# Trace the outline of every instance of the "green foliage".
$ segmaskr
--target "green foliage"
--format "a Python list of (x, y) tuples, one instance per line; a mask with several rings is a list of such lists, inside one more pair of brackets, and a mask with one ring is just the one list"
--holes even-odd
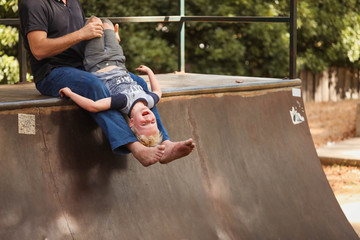
[[(286, 24), (254, 24), (250, 26), (246, 24), (193, 23), (186, 23), (186, 47), (185, 51), (187, 72), (193, 72), (219, 74), (285, 77), (288, 73), (288, 55), (289, 37)], [(143, 24), (129, 23), (120, 25), (120, 31), (122, 36), (122, 43), (127, 60), (128, 69), (132, 69), (139, 64), (148, 64), (158, 72), (172, 72), (177, 69), (178, 24)], [(235, 16), (244, 15), (267, 16), (288, 16), (288, 1), (262, 1), (232, 0), (228, 1), (212, 0), (187, 0), (185, 3), (186, 15)], [(107, 1), (83, 0), (82, 3), (87, 16), (158, 16), (179, 15), (179, 1), (158, 0), (145, 2), (133, 1)]]
[(162, 16), (179, 15), (179, 1), (159, 0), (145, 1), (129, 0), (111, 0), (107, 1), (89, 0), (80, 0), (87, 17), (88, 16), (95, 15), (101, 17), (115, 17), (146, 16)]
[[(238, 75), (244, 75), (246, 71), (245, 67), (241, 64), (237, 64), (243, 62), (246, 51), (244, 44), (239, 39), (243, 36), (238, 33), (236, 26), (231, 26), (233, 29), (227, 29), (228, 25), (220, 26), (214, 23), (210, 24), (194, 23), (192, 24), (187, 24), (187, 30), (186, 55), (187, 71), (198, 73)], [(188, 37), (190, 35), (193, 37)]]
[(360, 15), (358, 15), (354, 13), (350, 14), (349, 14), (345, 20), (347, 26), (343, 29), (341, 33), (342, 39), (342, 43), (344, 47), (350, 62), (355, 63), (359, 63), (360, 57)]
[[(124, 53), (127, 59), (126, 64), (128, 69), (133, 72), (141, 64), (147, 65), (153, 69), (157, 73), (174, 72), (177, 68), (177, 45), (176, 41), (177, 31), (177, 25), (172, 24), (146, 23), (125, 23), (120, 25), (121, 44), (124, 50)], [(155, 1), (126, 1), (122, 0), (114, 1), (110, 1), (82, 0), (81, 2), (85, 13), (87, 17), (94, 15), (101, 17), (111, 17), (150, 16), (178, 15), (178, 1), (159, 0)]]
[(311, 1), (299, 1), (298, 12), (298, 60), (299, 64), (298, 71), (305, 67), (315, 73), (324, 70), (332, 66), (338, 66), (357, 67), (359, 56), (360, 43), (359, 42), (359, 24), (360, 16), (357, 10), (360, 0), (339, 1), (341, 0), (331, 0)]
[(11, 83), (11, 84), (19, 81), (19, 64), (17, 60), (12, 56), (5, 55), (1, 55), (3, 56), (0, 56), (0, 63), (1, 61), (0, 68), (0, 83)]
[(126, 64), (129, 71), (134, 72), (137, 67), (142, 64), (146, 65), (152, 68), (155, 73), (163, 73), (172, 72), (176, 69), (177, 65), (177, 48), (173, 45), (169, 46), (169, 43), (165, 39), (152, 37), (152, 35), (157, 34), (155, 28), (151, 29), (156, 33), (152, 34), (151, 35), (151, 31), (135, 31), (135, 34), (128, 34), (127, 31), (136, 26), (130, 25), (125, 29), (121, 29), (120, 34), (122, 39), (121, 43), (124, 49), (124, 53), (126, 57)]
[(0, 25), (0, 55), (2, 55), (6, 53), (11, 55), (16, 54), (16, 51), (14, 51), (16, 48), (18, 40), (18, 31), (16, 28), (9, 26)]
[(0, 17), (3, 18), (12, 18), (17, 16), (16, 14), (18, 10), (18, 1), (16, 0), (0, 0)]
[[(204, 23), (188, 22), (186, 26), (186, 43), (185, 47), (186, 71), (200, 73), (273, 77), (284, 77), (288, 75), (289, 67), (289, 25), (282, 23), (258, 23), (246, 24), (224, 23)], [(298, 30), (297, 35), (297, 70), (308, 69), (316, 73), (333, 66), (360, 67), (360, 12), (357, 11), (360, 0), (317, 0), (297, 1)], [(127, 58), (127, 66), (131, 72), (140, 64), (145, 64), (152, 68), (158, 73), (172, 72), (177, 70), (178, 52), (178, 23), (125, 23), (120, 26), (121, 43)], [(289, 0), (280, 0), (185, 0), (186, 16), (289, 16)], [(102, 17), (159, 16), (179, 15), (179, 1), (159, 0), (146, 1), (128, 0), (110, 0), (106, 1), (88, 0), (81, 0), (86, 16), (94, 15)], [(13, 82), (18, 81), (18, 73), (14, 71), (16, 64), (18, 34), (16, 28), (0, 26), (0, 53), (1, 57), (0, 66), (0, 82)], [(17, 17), (17, 0), (0, 0), (0, 18), (8, 18)]]
[[(283, 77), (288, 76), (289, 40), (289, 36), (286, 24), (275, 23), (273, 24), (263, 23), (245, 24), (225, 23), (221, 24), (217, 23), (188, 23), (186, 26), (186, 32), (187, 42), (186, 49), (187, 71), (193, 72), (219, 74), (256, 76)], [(186, 2), (187, 10), (187, 15), (235, 16), (278, 16), (287, 15), (288, 8), (285, 2), (271, 1), (225, 1), (194, 0)]]
[[(0, 25), (0, 84), (12, 84), (16, 83), (20, 81), (19, 76), (19, 64), (17, 58), (14, 56), (17, 56), (18, 40), (18, 32), (17, 28), (6, 26)], [(32, 80), (32, 76), (27, 72), (27, 80), (30, 81)]]
[[(18, 38), (19, 36), (17, 28), (9, 26), (0, 25), (0, 84), (11, 84), (19, 82), (19, 64), (17, 58), (14, 56), (17, 56), (18, 42)], [(17, 17), (18, 5), (16, 0), (0, 0), (0, 18), (12, 18)], [(29, 73), (26, 78), (30, 81), (31, 77)]]

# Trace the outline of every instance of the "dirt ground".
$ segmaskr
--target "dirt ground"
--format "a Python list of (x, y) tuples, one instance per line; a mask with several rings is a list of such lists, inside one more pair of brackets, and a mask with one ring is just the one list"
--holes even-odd
[[(350, 138), (355, 137), (356, 127), (356, 116), (357, 104), (360, 100), (345, 100), (340, 102), (318, 103), (304, 103), (310, 129), (316, 148), (340, 141)], [(360, 167), (334, 166), (323, 166), (324, 171), (331, 186), (340, 204), (352, 202), (360, 201)]]
[(305, 107), (308, 119), (309, 126), (312, 134), (315, 145), (317, 148), (325, 145), (332, 142), (336, 142), (351, 138), (355, 136), (356, 126), (356, 112), (357, 104), (360, 100), (345, 100), (340, 102), (305, 103)]

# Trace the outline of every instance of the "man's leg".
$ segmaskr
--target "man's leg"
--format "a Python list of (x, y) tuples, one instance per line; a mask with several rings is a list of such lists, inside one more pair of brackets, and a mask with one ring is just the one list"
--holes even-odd
[[(44, 95), (59, 97), (59, 90), (64, 87), (68, 87), (76, 93), (96, 101), (96, 100), (109, 97), (109, 92), (102, 82), (92, 74), (81, 70), (69, 67), (55, 68), (49, 75), (40, 82), (37, 85), (38, 90)], [(105, 134), (109, 139), (111, 146), (114, 150), (118, 150), (122, 153), (130, 153), (125, 147), (119, 149), (119, 147), (131, 142), (137, 141), (136, 137), (134, 137), (125, 120), (119, 112), (115, 110), (106, 111), (97, 113), (91, 113), (91, 115), (103, 130)]]
[[(158, 157), (162, 155), (164, 150), (163, 146), (155, 148), (147, 148), (140, 144), (133, 144), (134, 142), (138, 143), (136, 138), (119, 111), (115, 110), (106, 111), (95, 113), (91, 113), (91, 115), (101, 128), (108, 139), (114, 152), (122, 154), (125, 154), (130, 152), (128, 148), (129, 144), (131, 145), (131, 150), (136, 158), (145, 166), (151, 165), (161, 159)], [(44, 95), (59, 97), (59, 90), (64, 87), (69, 87), (73, 91), (85, 97), (96, 100), (109, 97), (109, 92), (102, 82), (92, 74), (81, 70), (69, 67), (55, 68), (49, 75), (37, 84), (37, 89)]]

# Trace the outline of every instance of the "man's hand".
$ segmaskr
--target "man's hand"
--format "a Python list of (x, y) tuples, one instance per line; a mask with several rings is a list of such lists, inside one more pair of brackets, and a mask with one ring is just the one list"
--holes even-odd
[(79, 32), (81, 35), (83, 40), (89, 40), (97, 37), (101, 37), (103, 34), (103, 30), (102, 21), (98, 18), (93, 16), (93, 17), (90, 18), (85, 26), (79, 30)]
[(76, 44), (84, 40), (88, 40), (97, 37), (101, 37), (103, 33), (102, 23), (99, 18), (93, 17), (88, 22), (84, 27), (79, 30), (65, 35), (61, 37), (55, 38), (47, 38), (47, 32), (45, 31), (36, 30), (28, 33), (27, 36), (32, 54), (39, 61), (51, 57), (55, 56), (61, 53)]

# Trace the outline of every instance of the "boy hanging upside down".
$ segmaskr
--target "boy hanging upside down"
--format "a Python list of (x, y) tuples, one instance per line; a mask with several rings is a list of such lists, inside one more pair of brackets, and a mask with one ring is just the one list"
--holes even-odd
[(148, 147), (156, 148), (154, 152), (155, 156), (153, 161), (148, 161), (138, 157), (137, 158), (143, 166), (148, 166), (158, 162), (165, 164), (185, 156), (192, 152), (195, 146), (192, 139), (180, 142), (172, 142), (169, 140), (162, 141), (162, 134), (158, 129), (155, 116), (151, 110), (161, 98), (162, 92), (159, 84), (152, 70), (146, 66), (142, 65), (135, 70), (148, 75), (150, 82), (152, 92), (145, 90), (132, 79), (125, 66), (125, 57), (116, 37), (113, 24), (107, 19), (100, 20), (98, 17), (90, 17), (89, 22), (93, 21), (102, 23), (104, 30), (102, 37), (89, 40), (86, 45), (85, 51), (84, 66), (86, 70), (92, 73), (100, 79), (108, 89), (110, 93), (110, 97), (94, 101), (71, 91), (71, 89), (66, 87), (60, 90), (60, 95), (69, 97), (77, 104), (81, 107), (90, 112), (99, 112), (111, 109), (117, 109), (130, 118), (129, 125), (140, 143)]

